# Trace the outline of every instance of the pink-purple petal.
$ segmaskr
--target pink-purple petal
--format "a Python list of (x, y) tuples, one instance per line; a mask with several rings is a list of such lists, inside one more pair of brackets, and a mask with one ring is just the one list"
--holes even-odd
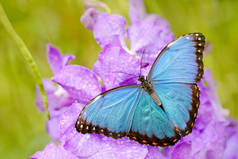
[(60, 131), (60, 135), (63, 136), (70, 127), (75, 127), (75, 124), (80, 113), (85, 105), (83, 104), (77, 103), (73, 103), (72, 106), (71, 106), (65, 111), (64, 112), (60, 117), (59, 122)]
[(207, 94), (208, 97), (209, 95), (209, 98), (212, 103), (213, 108), (215, 109), (215, 113), (217, 117), (217, 119), (224, 121), (227, 116), (229, 115), (229, 111), (223, 108), (222, 107), (218, 96), (216, 87), (217, 85), (214, 81), (214, 79), (213, 79), (211, 71), (208, 69), (207, 68), (204, 72), (204, 80), (207, 82), (208, 86), (206, 90)]
[(75, 154), (80, 157), (89, 157), (97, 153), (100, 149), (102, 144), (100, 138), (96, 136), (98, 135), (84, 134), (86, 135), (77, 132), (74, 127), (71, 127), (65, 134), (63, 138), (62, 137), (62, 141), (64, 144), (64, 148), (69, 151)]
[(54, 47), (50, 44), (48, 44), (47, 47), (48, 61), (52, 70), (54, 74), (58, 72), (62, 69), (62, 57), (61, 59), (60, 51), (56, 48)]
[(62, 65), (63, 67), (67, 65), (68, 65), (71, 60), (75, 59), (75, 57), (76, 56), (72, 55), (65, 54), (61, 56), (62, 58)]
[(87, 103), (90, 100), (97, 95), (101, 93), (101, 87), (99, 82), (95, 73), (89, 70), (89, 69), (82, 66), (76, 65), (69, 65), (64, 67), (61, 71), (52, 78), (52, 80), (61, 86), (66, 90), (68, 91), (73, 98), (79, 102), (83, 103)]
[(170, 148), (174, 151), (172, 151), (168, 154), (166, 151), (165, 149), (165, 151), (166, 157), (172, 159), (182, 159), (189, 158), (193, 159), (192, 154), (191, 156), (192, 150), (191, 145), (190, 143), (182, 142), (183, 143), (179, 143), (177, 144), (173, 147)]
[(60, 135), (59, 120), (59, 116), (53, 116), (55, 117), (51, 117), (50, 120), (47, 121), (46, 128), (47, 132), (51, 138), (52, 138), (57, 141), (60, 141)]
[(112, 15), (107, 13), (102, 13), (98, 15), (95, 25), (93, 26), (93, 30), (94, 36), (99, 45), (103, 48), (107, 45), (113, 43), (119, 39), (119, 41), (117, 42), (123, 41), (125, 37), (125, 27), (126, 23), (125, 19), (121, 16), (113, 14)]
[(173, 40), (173, 34), (170, 30), (170, 27), (168, 22), (164, 19), (158, 16), (153, 15), (149, 15), (144, 21), (141, 21), (128, 27), (128, 37), (130, 41), (131, 51), (135, 52), (141, 50), (149, 49), (149, 50), (153, 52), (150, 54), (158, 54), (158, 51), (162, 50), (162, 48), (166, 46), (166, 44), (172, 40)]
[(166, 159), (166, 158), (161, 150), (161, 149), (162, 148), (158, 147), (147, 146), (148, 152), (145, 158), (146, 159), (157, 159), (155, 158), (162, 159)]
[(52, 140), (45, 148), (43, 151), (39, 151), (34, 154), (34, 155), (29, 158), (32, 159), (77, 159), (79, 158), (70, 152), (65, 150), (62, 146), (62, 145), (57, 146)]
[(95, 134), (79, 134), (76, 130), (72, 130), (71, 132), (67, 134), (65, 139), (64, 148), (72, 153), (77, 155), (78, 157), (94, 159), (95, 158), (103, 158), (108, 159), (106, 158), (124, 159), (131, 158), (131, 159), (135, 158), (142, 159), (145, 157), (148, 152), (147, 147), (139, 144), (139, 143), (134, 142), (126, 138), (116, 140), (111, 138)]
[(47, 47), (48, 61), (52, 70), (54, 74), (57, 74), (63, 67), (67, 65), (69, 61), (75, 58), (75, 56), (71, 55), (65, 55), (61, 56), (60, 53), (60, 51), (55, 47), (54, 47), (50, 44), (48, 44)]
[(118, 86), (132, 84), (136, 84), (138, 80), (138, 78), (140, 71), (140, 60), (134, 56), (127, 53), (124, 49), (119, 46), (111, 45), (109, 45), (104, 48), (102, 52), (100, 52), (98, 59), (98, 61), (94, 64), (93, 71), (99, 75), (102, 80), (104, 85), (106, 89), (107, 90)]
[(69, 128), (73, 127), (73, 129), (76, 122), (77, 118), (81, 111), (84, 106), (84, 104), (77, 103), (73, 103), (71, 106), (67, 107), (64, 108), (60, 110), (58, 115), (53, 117), (51, 117), (51, 119), (47, 121), (47, 131), (52, 138), (58, 141), (61, 141), (62, 139), (62, 138)]
[(145, 20), (129, 26), (127, 31), (129, 40), (130, 42), (130, 50), (131, 52), (135, 52), (138, 56), (142, 57), (143, 55), (143, 58), (141, 58), (143, 64), (147, 66), (143, 70), (145, 74), (143, 75), (147, 75), (151, 66), (156, 58), (159, 54), (162, 49), (170, 42), (174, 39), (173, 34), (170, 30), (169, 23), (162, 18), (158, 16), (150, 15)]
[(228, 132), (227, 135), (227, 141), (225, 145), (224, 156), (225, 159), (238, 159), (238, 143), (237, 145), (238, 137), (238, 126), (236, 122), (235, 125), (234, 125), (228, 129), (232, 129), (232, 131)]
[(122, 139), (118, 140), (107, 138), (109, 137), (105, 137), (101, 140), (105, 140), (104, 143), (104, 144), (101, 150), (93, 156), (94, 159), (103, 158), (101, 159), (105, 158), (128, 159), (144, 159), (148, 151), (146, 147), (147, 146), (141, 146), (140, 144), (130, 141), (127, 139)]
[[(59, 109), (63, 107), (68, 106), (72, 104), (73, 100), (68, 93), (62, 87), (58, 86), (56, 87), (51, 81), (47, 79), (43, 79), (43, 84), (46, 92), (48, 103), (49, 111), (51, 116), (53, 116), (57, 115)], [(36, 104), (40, 111), (45, 111), (45, 110), (41, 95), (37, 86), (36, 97)]]
[(92, 8), (88, 8), (90, 9), (87, 9), (81, 18), (81, 22), (85, 25), (84, 26), (90, 30), (92, 30), (94, 34), (94, 36), (99, 45), (103, 48), (108, 44), (117, 43), (115, 44), (120, 44), (123, 46), (125, 46), (125, 41), (124, 43), (125, 35), (125, 28), (126, 22), (124, 18), (118, 15), (105, 13), (99, 13), (96, 9)]
[(130, 19), (132, 24), (135, 23), (142, 21), (146, 16), (146, 13), (144, 5), (144, 0), (130, 0)]
[[(47, 79), (43, 79), (43, 85), (47, 95), (47, 96), (49, 103), (51, 100), (48, 96), (50, 96), (50, 94), (53, 94), (56, 89), (56, 88), (51, 81)], [(41, 94), (38, 86), (36, 86), (36, 99), (35, 103), (40, 111), (45, 111), (45, 109)]]
[(93, 30), (95, 24), (97, 20), (97, 18), (99, 14), (99, 12), (94, 8), (90, 8), (88, 9), (87, 9), (81, 17), (80, 20), (85, 27), (90, 30)]
[(170, 29), (169, 23), (164, 19), (161, 17), (157, 15), (151, 14), (146, 14), (146, 13), (143, 0), (130, 0), (130, 17), (132, 24), (128, 27), (127, 32), (128, 37), (130, 42), (130, 50), (131, 52), (135, 52), (140, 55), (144, 52), (145, 55), (143, 59), (144, 63), (149, 63), (150, 66), (154, 60), (158, 55), (161, 50), (170, 42), (174, 39), (173, 34)]

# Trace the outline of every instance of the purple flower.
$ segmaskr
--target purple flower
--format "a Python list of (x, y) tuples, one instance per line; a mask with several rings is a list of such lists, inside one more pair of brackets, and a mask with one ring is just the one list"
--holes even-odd
[(77, 156), (76, 156), (68, 151), (65, 150), (62, 145), (57, 146), (52, 140), (45, 148), (43, 151), (39, 151), (29, 158), (32, 159), (78, 159)]
[[(57, 87), (53, 84), (51, 80), (45, 79), (44, 78), (43, 83), (47, 94), (48, 102), (49, 100), (49, 105), (51, 116), (54, 115), (54, 111), (56, 111), (60, 109), (62, 107), (67, 105), (71, 105), (73, 101), (71, 99), (69, 95), (62, 87), (58, 86)], [(52, 46), (53, 45), (48, 44), (47, 47), (48, 60), (52, 71), (55, 74), (59, 73), (61, 69), (68, 65), (69, 61), (75, 58), (73, 55), (65, 55), (61, 56), (59, 50)], [(39, 110), (44, 111), (44, 107), (43, 102), (38, 88), (37, 86), (36, 103), (37, 107), (38, 105)]]
[[(61, 57), (59, 50), (52, 46), (48, 44), (47, 49), (48, 60), (52, 70), (54, 74), (52, 80), (46, 79), (43, 80), (44, 87), (46, 91), (49, 106), (49, 110), (51, 118), (51, 120), (47, 121), (47, 130), (50, 136), (55, 140), (59, 140), (60, 135), (58, 127), (58, 120), (67, 107), (71, 107), (73, 103), (80, 101), (80, 103), (85, 104), (92, 98), (101, 92), (102, 89), (97, 78), (95, 73), (84, 67), (76, 65), (68, 65), (68, 62), (75, 57), (71, 55), (62, 55)], [(39, 110), (44, 111), (43, 102), (37, 87), (36, 100), (36, 105), (38, 106)], [(56, 82), (58, 84), (57, 86), (52, 82)], [(85, 88), (90, 88), (89, 90)]]
[[(223, 109), (216, 94), (216, 89), (210, 71), (206, 69), (203, 80), (199, 84), (201, 91), (201, 102), (197, 119), (192, 134), (182, 138), (175, 146), (167, 147), (162, 151), (157, 147), (142, 145), (125, 137), (117, 140), (98, 134), (82, 134), (77, 132), (74, 126), (78, 116), (86, 103), (101, 92), (118, 86), (138, 83), (137, 79), (140, 74), (147, 75), (147, 74), (159, 51), (169, 42), (173, 39), (168, 22), (159, 16), (150, 14), (146, 14), (142, 0), (131, 0), (130, 17), (131, 21), (131, 25), (125, 28), (126, 22), (124, 18), (118, 15), (113, 15), (106, 13), (102, 13), (93, 8), (87, 9), (81, 19), (86, 28), (91, 29), (97, 42), (102, 49), (92, 71), (82, 66), (68, 64), (74, 57), (70, 55), (60, 55), (59, 51), (51, 45), (47, 45), (48, 58), (50, 66), (54, 74), (52, 78), (44, 80), (44, 86), (46, 90), (51, 118), (47, 123), (47, 130), (50, 136), (59, 142), (58, 146), (52, 142), (47, 145), (44, 150), (36, 153), (30, 158), (35, 159), (39, 159), (78, 158), (92, 159), (109, 158), (126, 158), (151, 159), (155, 158), (166, 159), (181, 159), (185, 158), (198, 159), (222, 158), (229, 159), (238, 158), (236, 142), (238, 138), (238, 127), (237, 123), (228, 117), (228, 111)], [(44, 111), (41, 97), (37, 90), (37, 98), (36, 102), (40, 110)], [(125, 41), (128, 37), (130, 44), (130, 48), (128, 48)], [(204, 86), (203, 82), (206, 82), (208, 86)], [(98, 81), (102, 80), (103, 85)]]
[[(85, 25), (85, 27), (93, 31), (94, 36), (97, 42), (103, 49), (98, 58), (98, 60), (93, 67), (93, 71), (98, 74), (101, 78), (103, 82), (106, 89), (126, 84), (135, 84), (137, 80), (139, 74), (147, 75), (150, 67), (158, 54), (158, 52), (162, 50), (168, 43), (174, 39), (173, 34), (170, 30), (169, 23), (162, 18), (156, 15), (150, 14), (146, 14), (142, 0), (136, 1), (135, 0), (130, 2), (131, 3), (130, 14), (131, 24), (126, 30), (126, 20), (122, 17), (118, 15), (113, 15), (106, 13), (99, 13), (96, 9), (92, 8), (86, 10), (84, 14), (81, 18), (81, 22)], [(127, 47), (125, 41), (128, 37), (130, 44), (130, 48)], [(143, 53), (143, 59), (142, 70), (140, 70), (141, 57)], [(126, 57), (130, 61), (125, 61)], [(112, 53), (116, 56), (111, 56)], [(134, 58), (135, 55), (138, 58)], [(124, 74), (120, 73), (123, 72)]]

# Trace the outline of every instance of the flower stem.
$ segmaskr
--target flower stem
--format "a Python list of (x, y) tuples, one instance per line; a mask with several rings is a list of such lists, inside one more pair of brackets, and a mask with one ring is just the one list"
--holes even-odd
[(21, 39), (15, 31), (10, 22), (0, 2), (0, 20), (8, 33), (10, 34), (11, 38), (15, 41), (27, 63), (31, 69), (36, 82), (38, 84), (43, 101), (45, 106), (46, 114), (49, 120), (50, 118), (50, 116), (48, 110), (48, 103), (46, 93), (44, 89), (44, 88), (41, 76), (39, 71), (38, 70), (37, 66), (29, 50), (22, 39)]

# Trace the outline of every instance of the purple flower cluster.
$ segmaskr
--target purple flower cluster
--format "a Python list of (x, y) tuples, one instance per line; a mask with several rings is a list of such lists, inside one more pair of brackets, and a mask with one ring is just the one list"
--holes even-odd
[[(30, 159), (78, 159), (82, 158), (87, 159), (125, 158), (150, 159), (156, 158), (163, 159), (182, 159), (186, 158), (197, 159), (233, 159), (238, 158), (238, 125), (235, 121), (227, 117), (228, 112), (221, 107), (210, 71), (206, 70), (203, 80), (199, 84), (201, 92), (201, 102), (197, 119), (192, 133), (179, 141), (175, 146), (167, 147), (162, 151), (157, 147), (142, 145), (125, 137), (117, 140), (97, 134), (81, 134), (76, 131), (74, 125), (81, 110), (88, 101), (103, 91), (119, 86), (127, 84), (136, 84), (138, 75), (141, 73), (147, 75), (152, 63), (162, 48), (173, 39), (173, 34), (170, 30), (168, 22), (159, 16), (150, 14), (146, 14), (142, 0), (131, 0), (130, 17), (132, 24), (125, 29), (126, 23), (125, 19), (121, 16), (106, 13), (102, 13), (93, 8), (87, 9), (81, 19), (86, 28), (92, 30), (97, 43), (101, 46), (102, 50), (99, 55), (98, 59), (91, 70), (79, 65), (70, 65), (68, 62), (76, 57), (69, 55), (61, 55), (59, 51), (51, 45), (47, 45), (48, 60), (54, 75), (51, 79), (44, 79), (44, 84), (47, 94), (51, 119), (47, 121), (47, 131), (51, 137), (59, 143), (58, 145), (52, 141), (47, 145), (43, 151), (36, 152)], [(36, 103), (40, 111), (44, 111), (43, 103), (38, 90)], [(130, 43), (130, 48), (128, 48), (125, 41), (128, 38)], [(143, 65), (141, 66), (141, 56), (143, 53)], [(103, 84), (99, 84), (101, 79)], [(202, 83), (207, 82), (206, 86)]]

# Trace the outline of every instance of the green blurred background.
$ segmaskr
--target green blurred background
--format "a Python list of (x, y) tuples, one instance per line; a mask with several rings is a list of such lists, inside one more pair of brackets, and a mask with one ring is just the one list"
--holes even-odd
[[(209, 0), (205, 1), (197, 0), (182, 0), (178, 1), (170, 0), (166, 1), (158, 0), (146, 0), (145, 2), (148, 13), (156, 13), (164, 17), (170, 22), (172, 30), (176, 36), (186, 33), (198, 31), (203, 33), (213, 46), (211, 54), (205, 57), (205, 67), (210, 68), (218, 85), (218, 93), (223, 106), (230, 110), (231, 116), (238, 118), (238, 107), (235, 106), (238, 101), (238, 24), (237, 15), (238, 17), (238, 0)], [(94, 39), (92, 32), (86, 30), (80, 22), (80, 16), (84, 13), (83, 0), (0, 0), (6, 11), (8, 16), (17, 32), (23, 39), (32, 53), (37, 63), (43, 77), (50, 77), (52, 73), (49, 68), (46, 57), (46, 43), (51, 43), (56, 46), (64, 53), (68, 53), (75, 54), (78, 58), (72, 62), (91, 68), (96, 60), (100, 49)], [(0, 24), (0, 156), (3, 158), (27, 158), (38, 150), (43, 149), (46, 144), (51, 140), (48, 136), (45, 130), (45, 115), (39, 112), (34, 104), (35, 96), (35, 83), (31, 72), (13, 41)], [(111, 9), (112, 13), (121, 14), (128, 20), (128, 15), (129, 5), (127, 0), (103, 0)]]

